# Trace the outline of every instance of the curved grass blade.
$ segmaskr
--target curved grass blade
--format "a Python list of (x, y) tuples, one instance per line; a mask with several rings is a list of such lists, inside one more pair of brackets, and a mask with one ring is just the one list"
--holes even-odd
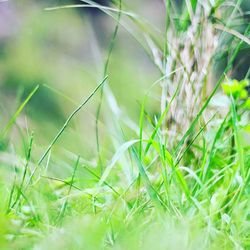
[[(116, 25), (113, 33), (111, 39), (109, 46), (108, 53), (107, 57), (105, 62), (103, 76), (107, 75), (108, 69), (109, 64), (111, 56), (114, 46), (116, 38), (118, 33), (121, 16), (122, 5), (122, 1), (120, 0), (119, 1), (119, 9)], [(103, 93), (104, 89), (102, 87), (101, 89), (100, 100), (97, 108), (96, 115), (96, 122), (95, 126), (96, 132), (96, 140), (97, 150), (99, 161), (102, 169), (102, 163), (100, 151), (99, 132), (99, 119), (102, 105), (103, 97)]]
[(3, 130), (2, 135), (1, 133), (1, 138), (3, 138), (7, 133), (12, 126), (15, 122), (17, 118), (24, 108), (34, 95), (37, 91), (39, 89), (39, 85), (37, 85), (30, 93), (27, 97), (22, 103), (14, 114), (9, 121)]
[(42, 163), (44, 159), (47, 155), (53, 146), (57, 141), (61, 135), (67, 127), (72, 119), (85, 105), (95, 94), (102, 85), (103, 87), (103, 85), (107, 79), (107, 75), (101, 82), (87, 98), (87, 99), (82, 102), (71, 114), (66, 121), (63, 126), (52, 141), (51, 143), (46, 150), (38, 162), (38, 167)]
[(150, 198), (157, 208), (161, 209), (162, 211), (163, 207), (165, 210), (165, 205), (161, 197), (155, 189), (150, 181), (150, 180), (146, 172), (145, 168), (142, 163), (134, 147), (132, 145), (132, 153), (133, 155), (139, 170), (140, 175), (146, 186), (147, 191)]
[(98, 184), (101, 185), (105, 182), (111, 171), (114, 166), (119, 159), (122, 154), (126, 151), (127, 151), (129, 147), (130, 147), (134, 144), (140, 141), (138, 140), (131, 140), (126, 142), (120, 146), (115, 154), (111, 160), (109, 165), (107, 166), (102, 175), (100, 179)]

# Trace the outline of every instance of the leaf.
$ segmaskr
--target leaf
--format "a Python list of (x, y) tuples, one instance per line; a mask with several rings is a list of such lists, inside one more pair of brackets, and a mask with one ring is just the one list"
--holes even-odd
[(149, 195), (149, 196), (156, 207), (162, 209), (164, 204), (162, 201), (160, 196), (155, 189), (150, 181), (150, 180), (146, 172), (145, 168), (142, 163), (138, 156), (133, 146), (132, 148), (132, 152), (139, 170), (140, 175), (146, 186), (147, 191)]
[(38, 162), (38, 166), (40, 165), (49, 152), (53, 146), (57, 141), (61, 135), (67, 127), (72, 119), (88, 102), (94, 95), (98, 90), (106, 82), (107, 78), (107, 75), (101, 82), (87, 98), (73, 111), (64, 124), (52, 141), (51, 143), (46, 150)]
[(17, 118), (27, 104), (31, 99), (35, 93), (36, 93), (39, 88), (39, 85), (37, 85), (31, 92), (27, 97), (22, 103), (14, 114), (9, 121), (5, 127), (2, 133), (1, 137), (4, 137), (15, 122)]
[(105, 182), (111, 171), (114, 166), (121, 156), (122, 155), (134, 144), (140, 141), (138, 140), (131, 140), (126, 142), (120, 146), (115, 154), (108, 165), (104, 171), (104, 172), (100, 179), (98, 184), (101, 185)]

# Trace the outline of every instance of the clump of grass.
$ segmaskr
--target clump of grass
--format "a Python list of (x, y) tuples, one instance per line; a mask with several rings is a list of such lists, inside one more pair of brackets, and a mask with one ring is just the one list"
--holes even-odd
[[(110, 138), (114, 145), (118, 145), (113, 156), (107, 159), (101, 153), (102, 144), (97, 131), (98, 159), (93, 162), (71, 152), (72, 165), (58, 158), (52, 150), (58, 140), (63, 134), (74, 117), (103, 84), (107, 78), (102, 81), (86, 101), (79, 106), (72, 113), (39, 160), (33, 153), (39, 146), (34, 143), (36, 134), (28, 136), (28, 143), (24, 140), (26, 154), (24, 158), (14, 162), (14, 170), (2, 177), (0, 188), (8, 191), (1, 192), (0, 219), (1, 228), (0, 245), (5, 249), (153, 249), (248, 249), (250, 245), (249, 197), (250, 161), (250, 151), (249, 142), (243, 139), (249, 132), (249, 114), (247, 96), (242, 96), (240, 92), (247, 94), (248, 81), (244, 80), (244, 86), (236, 87), (228, 80), (235, 59), (243, 43), (247, 43), (249, 34), (249, 24), (242, 35), (232, 31), (233, 18), (241, 1), (235, 2), (236, 6), (230, 13), (227, 20), (218, 18), (229, 10), (223, 11), (227, 1), (188, 1), (180, 14), (172, 1), (164, 1), (166, 12), (165, 34), (155, 38), (154, 31), (146, 28), (144, 20), (128, 10), (126, 5), (120, 1), (112, 7), (105, 7), (90, 1), (83, 1), (82, 7), (98, 8), (117, 21), (104, 69), (104, 75), (108, 74), (108, 64), (119, 26), (131, 32), (130, 25), (136, 26), (141, 33), (131, 33), (142, 45), (160, 71), (160, 78), (153, 84), (153, 88), (160, 82), (161, 92), (158, 116), (150, 117), (147, 111), (147, 101), (151, 98), (148, 94), (142, 103), (138, 126), (130, 126), (132, 121), (125, 115), (117, 115), (111, 105), (118, 104), (110, 88), (103, 91), (100, 97), (109, 102), (109, 111), (103, 115), (115, 117), (114, 125), (116, 136)], [(228, 47), (232, 52), (222, 75), (215, 85), (212, 76), (213, 57), (224, 32), (231, 33), (234, 41)], [(6, 136), (30, 98), (35, 98), (36, 88), (20, 106), (5, 128), (2, 135)], [(62, 171), (70, 169), (71, 173), (67, 178), (53, 177), (48, 169), (49, 165), (60, 165)], [(130, 130), (129, 137), (123, 129), (124, 124)], [(217, 106), (216, 100), (223, 99), (223, 106)], [(100, 105), (97, 112), (97, 122), (101, 111)], [(219, 91), (221, 84), (225, 90), (224, 94)], [(9, 157), (17, 156), (13, 153), (9, 153)], [(0, 165), (7, 167), (8, 161)], [(75, 6), (64, 6), (70, 8)]]

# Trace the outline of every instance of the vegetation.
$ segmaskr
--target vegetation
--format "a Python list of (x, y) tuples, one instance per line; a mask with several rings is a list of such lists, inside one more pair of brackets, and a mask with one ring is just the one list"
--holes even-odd
[[(126, 1), (116, 0), (109, 6), (104, 6), (92, 1), (86, 0), (77, 5), (62, 5), (48, 8), (42, 11), (63, 15), (69, 11), (82, 8), (96, 8), (113, 20), (115, 24), (105, 56), (97, 87), (92, 88), (81, 102), (71, 98), (70, 94), (44, 84), (25, 87), (9, 110), (1, 100), (2, 110), (8, 110), (7, 114), (1, 111), (0, 158), (0, 249), (6, 249), (160, 249), (250, 249), (250, 135), (249, 112), (250, 107), (249, 86), (250, 69), (238, 76), (239, 54), (250, 49), (250, 27), (248, 15), (242, 8), (244, 1), (228, 1), (224, 0), (208, 1), (163, 1), (162, 6), (166, 9), (164, 31), (132, 11)], [(126, 32), (136, 41), (158, 71), (158, 79), (140, 91), (136, 111), (131, 116), (128, 110), (120, 105), (112, 86), (112, 74), (122, 74), (122, 68), (115, 67), (111, 57), (120, 57), (116, 47), (120, 33)], [(45, 89), (62, 100), (63, 106), (70, 103), (66, 110), (67, 115), (57, 119), (57, 128), (46, 135), (38, 131), (47, 114), (35, 113), (36, 108), (49, 100), (50, 96), (40, 97), (39, 92)], [(130, 89), (125, 94), (129, 108)], [(87, 110), (95, 117), (90, 121), (87, 117)], [(94, 127), (95, 137), (91, 136), (90, 127)], [(127, 82), (135, 76), (125, 76)], [(83, 133), (79, 126), (87, 126)], [(91, 140), (95, 146), (87, 148)], [(39, 104), (34, 103), (37, 97)]]

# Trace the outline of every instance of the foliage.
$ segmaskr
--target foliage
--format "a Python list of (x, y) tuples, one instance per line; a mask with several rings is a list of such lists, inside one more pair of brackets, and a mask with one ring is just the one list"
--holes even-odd
[[(37, 86), (19, 101), (15, 111), (5, 117), (0, 136), (1, 147), (0, 158), (0, 249), (136, 249), (249, 249), (250, 245), (250, 143), (249, 112), (250, 106), (248, 72), (242, 80), (230, 80), (236, 57), (248, 40), (250, 25), (244, 25), (244, 31), (232, 32), (241, 0), (236, 2), (234, 8), (228, 7), (227, 1), (185, 1), (182, 11), (178, 12), (173, 1), (164, 1), (166, 9), (164, 31), (158, 32), (158, 28), (149, 25), (145, 19), (130, 11), (129, 4), (119, 0), (108, 8), (89, 0), (80, 5), (66, 5), (53, 8), (48, 11), (65, 11), (72, 8), (97, 8), (116, 21), (109, 48), (106, 54), (97, 86), (80, 102), (69, 97), (68, 93), (49, 87), (47, 88), (61, 98), (64, 106), (68, 102), (75, 106), (55, 132), (49, 144), (41, 140), (46, 135), (38, 133), (28, 110), (41, 88)], [(127, 31), (137, 42), (159, 72), (159, 78), (149, 88), (140, 103), (140, 109), (135, 120), (121, 107), (112, 85), (112, 72), (124, 73), (119, 67), (112, 65), (112, 57), (116, 55), (115, 46), (120, 33)], [(227, 46), (228, 61), (220, 77), (215, 80), (213, 68), (217, 48), (224, 48), (228, 35), (231, 41)], [(87, 118), (86, 110), (96, 114), (93, 121)], [(89, 131), (91, 121), (96, 133), (94, 140)], [(151, 112), (155, 95), (158, 111)], [(89, 140), (96, 142), (96, 148), (89, 148)], [(84, 135), (81, 128), (86, 122), (88, 127)], [(126, 91), (128, 103), (132, 92)], [(95, 103), (95, 111), (89, 103)], [(136, 76), (130, 75), (126, 79), (131, 79)], [(99, 90), (100, 98), (96, 98)], [(89, 149), (92, 159), (87, 153)], [(221, 30), (222, 22), (225, 29)]]

